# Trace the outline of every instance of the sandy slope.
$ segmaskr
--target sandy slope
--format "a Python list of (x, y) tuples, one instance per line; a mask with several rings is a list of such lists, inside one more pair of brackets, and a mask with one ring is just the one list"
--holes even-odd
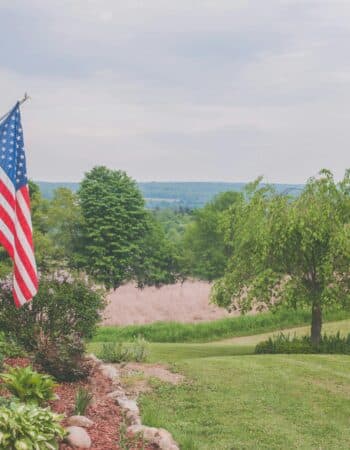
[(196, 322), (232, 316), (225, 310), (209, 304), (210, 283), (198, 281), (187, 281), (182, 284), (180, 283), (159, 288), (152, 287), (148, 287), (142, 290), (137, 289), (134, 285), (128, 284), (109, 294), (109, 303), (106, 309), (104, 324), (109, 325), (143, 324), (158, 321), (167, 321)]

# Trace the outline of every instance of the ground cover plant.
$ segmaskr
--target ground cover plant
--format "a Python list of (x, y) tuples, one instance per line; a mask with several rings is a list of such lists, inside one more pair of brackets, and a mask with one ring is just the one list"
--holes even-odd
[(0, 378), (3, 382), (3, 386), (12, 394), (22, 402), (41, 406), (52, 400), (56, 399), (56, 395), (54, 393), (54, 389), (57, 385), (51, 376), (34, 371), (29, 365), (25, 367), (8, 367), (5, 373), (0, 374)]
[(54, 450), (58, 449), (58, 442), (63, 439), (66, 434), (65, 430), (59, 423), (63, 417), (54, 413), (48, 409), (40, 408), (32, 404), (25, 404), (16, 402), (12, 402), (8, 407), (0, 406), (0, 448), (5, 450)]
[(255, 353), (260, 354), (268, 353), (273, 354), (285, 353), (292, 354), (304, 353), (309, 354), (316, 353), (333, 354), (350, 354), (350, 334), (341, 337), (339, 330), (336, 335), (323, 335), (319, 343), (314, 345), (309, 336), (293, 336), (289, 334), (280, 333), (258, 344), (255, 349)]
[[(248, 315), (222, 319), (209, 322), (195, 323), (158, 322), (147, 325), (134, 325), (117, 327), (111, 326), (99, 327), (95, 335), (91, 342), (126, 341), (133, 341), (138, 335), (144, 338), (149, 342), (206, 342), (228, 338), (237, 336), (241, 336), (277, 330), (310, 323), (311, 318), (311, 314), (309, 310), (292, 310), (282, 309), (273, 313), (269, 312), (255, 315)], [(326, 311), (325, 316), (326, 321), (340, 320), (350, 317), (350, 312), (339, 309)]]
[(139, 338), (131, 342), (110, 342), (102, 343), (100, 350), (97, 355), (99, 358), (105, 362), (116, 363), (135, 361), (138, 362), (142, 362), (146, 361), (149, 355), (148, 344), (143, 338)]

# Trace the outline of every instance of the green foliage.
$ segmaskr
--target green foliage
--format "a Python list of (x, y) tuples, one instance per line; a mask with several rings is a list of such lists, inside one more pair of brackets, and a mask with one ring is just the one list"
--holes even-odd
[(86, 270), (107, 287), (118, 288), (123, 282), (133, 278), (135, 266), (141, 256), (141, 247), (147, 232), (147, 214), (142, 196), (137, 187), (135, 182), (128, 177), (125, 172), (109, 170), (105, 167), (96, 167), (86, 175), (81, 184), (78, 194), (83, 216), (83, 245), (82, 264)]
[(78, 260), (81, 266), (97, 280), (107, 287), (116, 289), (122, 284), (127, 281), (136, 279), (141, 287), (147, 284), (157, 284), (174, 281), (174, 276), (170, 273), (174, 264), (171, 249), (167, 245), (161, 229), (155, 222), (145, 207), (144, 200), (135, 182), (123, 172), (110, 170), (105, 167), (94, 167), (85, 177), (81, 184), (78, 194), (83, 218), (81, 248)]
[(5, 450), (58, 450), (58, 443), (65, 437), (66, 433), (62, 426), (59, 423), (63, 417), (56, 414), (47, 409), (43, 409), (31, 404), (24, 404), (13, 402), (8, 407), (4, 406), (0, 407), (0, 448)]
[[(137, 335), (143, 337), (149, 342), (206, 342), (228, 338), (260, 333), (301, 325), (308, 324), (311, 319), (310, 311), (301, 309), (296, 311), (284, 308), (273, 313), (269, 312), (255, 315), (246, 315), (207, 322), (194, 323), (160, 322), (145, 325), (113, 326), (100, 327), (93, 338), (93, 342), (122, 341), (133, 341)], [(339, 310), (330, 310), (325, 312), (325, 319), (329, 321), (345, 319), (350, 317), (350, 312)]]
[(13, 340), (6, 338), (4, 333), (0, 331), (0, 353), (3, 357), (12, 358), (25, 356), (25, 353), (23, 349)]
[(56, 384), (50, 376), (33, 371), (31, 367), (28, 366), (23, 368), (13, 367), (9, 367), (6, 373), (0, 374), (0, 377), (4, 383), (4, 387), (22, 402), (35, 404), (41, 406), (51, 400), (57, 399), (54, 393), (54, 388)]
[(83, 275), (73, 275), (65, 271), (40, 276), (39, 289), (34, 301), (18, 309), (14, 305), (11, 288), (13, 280), (9, 279), (2, 282), (0, 293), (0, 329), (9, 337), (18, 342), (26, 349), (30, 351), (36, 349), (41, 334), (49, 336), (53, 339), (77, 333), (84, 338), (88, 338), (92, 336), (100, 319), (100, 315), (104, 308), (104, 292), (100, 289), (96, 289)]
[(248, 311), (256, 299), (272, 306), (285, 303), (295, 308), (308, 305), (312, 311), (312, 336), (315, 343), (321, 338), (322, 310), (335, 304), (344, 308), (349, 306), (350, 273), (348, 269), (350, 261), (350, 172), (347, 171), (343, 180), (336, 184), (331, 173), (323, 169), (319, 178), (311, 178), (300, 195), (296, 198), (280, 195), (270, 186), (261, 186), (258, 180), (246, 189), (245, 197), (226, 212), (223, 222), (226, 243), (232, 247), (232, 255), (224, 275), (215, 285), (212, 294), (213, 300), (221, 306)]
[(85, 413), (91, 402), (93, 398), (93, 395), (87, 389), (80, 387), (79, 387), (77, 391), (75, 396), (75, 400), (74, 415), (85, 415)]
[(255, 353), (260, 354), (278, 354), (283, 353), (292, 354), (296, 354), (300, 353), (305, 354), (319, 353), (336, 354), (350, 354), (350, 334), (344, 337), (343, 338), (339, 332), (335, 335), (329, 335), (331, 336), (324, 335), (317, 345), (313, 344), (309, 336), (299, 337), (281, 333), (262, 342), (256, 345)]
[(131, 361), (142, 362), (146, 361), (149, 355), (148, 344), (143, 338), (138, 338), (131, 343), (117, 342), (108, 342), (103, 344), (101, 349), (97, 356), (105, 362), (118, 363)]
[(64, 260), (74, 267), (77, 253), (80, 251), (81, 234), (82, 222), (83, 220), (77, 196), (69, 188), (60, 188), (54, 191), (53, 197), (49, 204), (47, 224), (48, 224), (48, 235), (55, 246), (56, 258), (60, 260)]
[(226, 192), (220, 194), (203, 208), (194, 212), (194, 221), (187, 226), (182, 243), (183, 247), (183, 259), (182, 263), (185, 267), (185, 272), (189, 275), (197, 278), (211, 281), (223, 275), (224, 270), (227, 264), (230, 253), (230, 246), (225, 242), (221, 227), (222, 218), (225, 211), (229, 210), (234, 204), (240, 200), (241, 194), (234, 192)]
[(71, 333), (67, 335), (49, 336), (41, 335), (37, 342), (35, 354), (35, 360), (45, 371), (53, 376), (59, 381), (74, 381), (86, 377), (89, 372), (89, 366), (87, 362), (84, 358), (85, 346), (79, 333)]

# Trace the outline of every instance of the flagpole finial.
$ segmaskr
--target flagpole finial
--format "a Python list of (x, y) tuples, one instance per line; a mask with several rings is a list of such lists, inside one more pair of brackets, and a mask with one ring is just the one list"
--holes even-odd
[(20, 106), (21, 105), (26, 101), (30, 99), (30, 97), (27, 92), (25, 92), (23, 97), (19, 102)]

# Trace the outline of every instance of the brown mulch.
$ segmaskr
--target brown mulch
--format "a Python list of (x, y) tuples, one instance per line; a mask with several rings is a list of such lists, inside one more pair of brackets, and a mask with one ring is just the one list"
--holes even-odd
[[(73, 415), (75, 400), (75, 394), (79, 387), (83, 387), (88, 390), (93, 394), (93, 400), (84, 415), (95, 423), (87, 431), (91, 438), (92, 442), (91, 450), (116, 450), (122, 448), (127, 448), (130, 450), (136, 450), (140, 449), (149, 450), (155, 450), (157, 447), (147, 444), (142, 446), (142, 442), (137, 442), (129, 436), (127, 447), (117, 445), (120, 441), (120, 428), (124, 421), (120, 407), (115, 402), (106, 395), (113, 390), (111, 383), (101, 372), (97, 366), (93, 365), (91, 371), (90, 376), (85, 380), (72, 383), (60, 383), (55, 390), (59, 399), (49, 404), (55, 412), (63, 414), (67, 417)], [(23, 367), (31, 363), (28, 358), (10, 358), (5, 361), (8, 365)], [(65, 444), (60, 444), (60, 450), (71, 450), (71, 447)], [(66, 425), (65, 420), (62, 425)]]

